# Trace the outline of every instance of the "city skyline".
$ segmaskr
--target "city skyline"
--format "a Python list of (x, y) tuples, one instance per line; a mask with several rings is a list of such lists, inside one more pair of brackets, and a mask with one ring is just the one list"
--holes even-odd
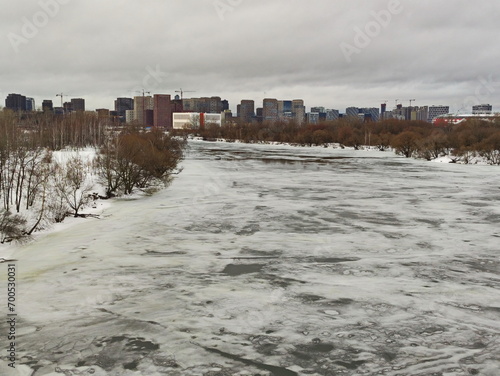
[[(246, 99), (242, 99), (232, 105), (220, 96), (214, 96), (210, 97), (189, 97), (183, 98), (184, 106), (183, 112), (193, 112), (220, 113), (228, 109), (235, 115), (240, 113), (240, 108), (244, 103), (251, 103), (252, 112), (255, 114), (257, 110), (264, 110), (266, 107), (266, 101), (276, 101), (276, 112), (283, 103), (289, 102), (289, 107), (295, 102), (299, 101), (298, 105), (304, 108), (304, 115), (310, 112), (323, 112), (316, 109), (331, 110), (348, 115), (350, 109), (369, 109), (371, 108), (391, 112), (403, 108), (412, 108), (416, 109), (424, 107), (446, 107), (450, 108), (450, 114), (452, 114), (451, 108), (448, 104), (436, 103), (414, 104), (415, 99), (411, 99), (410, 105), (406, 105), (402, 101), (396, 100), (392, 107), (387, 100), (375, 106), (360, 106), (352, 103), (346, 107), (306, 105), (305, 100), (296, 98), (292, 100), (288, 98), (262, 98), (258, 101)], [(152, 109), (154, 96), (169, 97), (169, 100), (179, 100), (181, 96), (164, 93), (157, 93), (146, 92), (145, 96), (138, 95), (131, 97), (116, 97), (110, 101), (111, 106), (92, 109), (85, 106), (86, 100), (83, 98), (74, 98), (64, 97), (55, 101), (47, 98), (38, 101), (23, 94), (19, 93), (10, 93), (5, 97), (5, 105), (11, 96), (22, 96), (27, 100), (31, 100), (31, 108), (27, 111), (43, 111), (45, 103), (50, 102), (54, 108), (63, 108), (67, 111), (81, 110), (90, 111), (96, 111), (104, 109), (115, 111), (126, 111), (122, 108), (121, 100), (130, 101), (126, 107), (129, 109), (134, 109), (133, 103), (146, 98), (152, 102), (147, 107)], [(468, 108), (463, 107), (459, 113), (466, 114), (472, 114), (478, 111), (484, 110), (483, 106), (487, 106), (489, 113), (500, 113), (494, 111), (495, 105), (484, 103), (478, 103), (472, 105)], [(201, 101), (207, 101), (209, 107), (200, 109), (192, 108), (194, 101)], [(214, 98), (218, 99), (222, 107), (215, 110), (214, 105), (209, 104)], [(249, 116), (248, 110), (241, 110), (244, 114), (244, 118)], [(289, 110), (281, 108), (276, 114), (288, 111)], [(0, 108), (9, 106), (5, 106), (0, 103)], [(61, 97), (61, 94), (57, 94), (56, 97)], [(226, 103), (227, 109), (222, 103)], [(75, 108), (75, 103), (79, 104)], [(62, 102), (62, 106), (58, 103)]]
[(496, 15), (500, 9), (500, 3), (492, 1), (473, 3), (462, 0), (451, 2), (426, 0), (418, 2), (388, 0), (333, 2), (325, 0), (303, 1), (191, 0), (181, 2), (152, 0), (147, 3), (109, 1), (105, 3), (90, 0), (83, 3), (70, 0), (42, 0), (28, 4), (22, 3), (7, 7), (0, 16), (4, 59), (0, 63), (0, 96), (20, 92), (35, 98), (37, 105), (44, 99), (51, 99), (56, 103), (55, 93), (63, 93), (72, 98), (85, 98), (88, 109), (112, 108), (112, 97), (134, 97), (141, 90), (174, 95), (177, 90), (195, 91), (195, 97), (209, 97), (223, 93), (233, 111), (242, 98), (258, 102), (264, 98), (303, 98), (307, 106), (322, 106), (342, 109), (355, 104), (366, 107), (378, 106), (386, 99), (391, 107), (397, 98), (405, 106), (409, 99), (416, 99), (414, 105), (447, 104), (452, 112), (483, 103), (498, 103), (500, 99), (500, 78), (495, 74), (500, 51), (492, 36), (498, 28)]

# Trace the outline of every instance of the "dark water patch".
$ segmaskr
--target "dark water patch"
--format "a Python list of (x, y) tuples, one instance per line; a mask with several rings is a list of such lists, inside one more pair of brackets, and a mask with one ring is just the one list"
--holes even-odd
[(302, 345), (299, 345), (295, 346), (299, 351), (307, 353), (327, 353), (331, 352), (335, 348), (332, 344), (328, 343), (323, 343), (319, 342), (321, 343), (310, 343)]
[(465, 205), (475, 207), (487, 207), (492, 205), (489, 203), (480, 202), (476, 201), (466, 201), (462, 204)]
[(415, 218), (416, 223), (417, 222), (424, 223), (436, 228), (441, 226), (441, 221), (428, 219), (426, 218)]
[(132, 362), (126, 363), (123, 366), (124, 369), (133, 371), (137, 371), (137, 368), (139, 364), (139, 361), (137, 360), (133, 360)]
[(145, 339), (136, 338), (134, 339), (130, 339), (130, 341), (126, 344), (126, 348), (132, 351), (141, 352), (147, 351), (148, 352), (157, 350), (161, 347), (159, 345), (150, 341), (146, 341)]
[(329, 301), (330, 304), (337, 305), (348, 305), (353, 303), (354, 301), (354, 300), (347, 298), (340, 298), (338, 299)]
[(350, 370), (354, 370), (358, 368), (366, 362), (362, 360), (358, 360), (360, 361), (335, 361), (335, 364), (339, 365), (345, 368)]
[(378, 225), (397, 226), (402, 226), (403, 224), (401, 220), (400, 220), (395, 216), (391, 214), (382, 212), (373, 212), (375, 213), (370, 213), (370, 216), (366, 216), (365, 215), (364, 220), (369, 223)]
[(325, 297), (317, 295), (311, 294), (301, 294), (297, 295), (297, 298), (306, 303), (311, 303), (323, 300), (325, 300)]
[(485, 272), (489, 272), (497, 274), (500, 273), (500, 263), (495, 261), (487, 260), (479, 260), (475, 261), (468, 261), (464, 263), (473, 269)]
[(314, 217), (318, 215), (317, 211), (309, 210), (299, 210), (296, 212), (302, 216)]
[(259, 362), (228, 353), (218, 349), (203, 346), (199, 346), (207, 351), (213, 353), (220, 355), (224, 357), (262, 370), (271, 372), (272, 376), (298, 376), (298, 373), (295, 372), (282, 367), (279, 367)]
[(392, 362), (395, 358), (396, 360), (397, 355), (396, 353), (388, 352), (389, 351), (385, 351), (380, 354), (380, 356), (387, 362)]
[(420, 333), (424, 335), (432, 335), (437, 333), (441, 333), (445, 331), (445, 328), (441, 326), (430, 326), (421, 331)]
[(307, 282), (306, 281), (290, 278), (281, 277), (273, 274), (265, 274), (264, 273), (263, 278), (270, 281), (271, 285), (282, 288), (284, 288), (288, 287), (293, 284), (297, 283), (302, 284), (306, 284)]
[(256, 206), (255, 206), (254, 210), (258, 211), (265, 210), (271, 209), (269, 207), (265, 206), (258, 205)]
[(237, 276), (245, 274), (256, 273), (260, 272), (265, 265), (266, 264), (228, 264), (224, 269), (222, 272), (223, 273), (230, 276)]
[(484, 310), (494, 312), (500, 314), (500, 307), (483, 307)]
[(500, 214), (491, 214), (485, 217), (486, 222), (487, 221), (493, 223), (500, 223)]
[(294, 351), (290, 354), (301, 360), (307, 360), (305, 361), (313, 360), (313, 356), (312, 355), (302, 351)]

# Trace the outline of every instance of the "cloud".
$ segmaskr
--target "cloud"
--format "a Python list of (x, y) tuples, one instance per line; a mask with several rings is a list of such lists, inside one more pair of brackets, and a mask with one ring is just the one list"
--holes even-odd
[[(0, 96), (15, 91), (35, 98), (39, 106), (43, 98), (56, 100), (55, 93), (62, 91), (85, 97), (89, 108), (112, 107), (116, 96), (133, 95), (133, 90), (143, 86), (149, 68), (159, 67), (164, 74), (160, 82), (149, 82), (147, 90), (172, 94), (180, 88), (196, 90), (196, 95), (219, 95), (230, 100), (232, 109), (243, 97), (259, 101), (270, 95), (282, 98), (303, 98), (308, 106), (319, 105), (342, 109), (350, 105), (377, 106), (382, 98), (418, 98), (417, 104), (458, 103), (478, 91), (482, 79), (495, 73), (500, 50), (495, 39), (500, 4), (495, 1), (469, 2), (465, 1), (423, 0), (418, 2), (391, 0), (362, 1), (300, 0), (184, 0), (108, 1), (42, 0), (36, 2), (15, 4), (5, 8), (0, 16), (2, 59), (0, 63)], [(500, 87), (493, 76), (490, 90), (479, 98), (496, 106), (500, 98)], [(42, 23), (41, 11), (48, 15), (46, 24), (37, 27), (33, 36), (25, 37), (26, 23)], [(359, 30), (369, 36), (361, 48), (355, 43)], [(349, 61), (341, 47), (343, 43), (356, 48)], [(11, 42), (13, 33), (25, 39), (15, 50)], [(401, 10), (382, 22), (392, 6)], [(225, 4), (223, 15), (216, 5)], [(52, 15), (43, 9), (52, 9)]]

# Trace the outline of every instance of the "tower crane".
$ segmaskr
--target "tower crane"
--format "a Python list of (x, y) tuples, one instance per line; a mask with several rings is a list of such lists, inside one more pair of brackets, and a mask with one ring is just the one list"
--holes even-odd
[(60, 96), (61, 98), (61, 106), (63, 109), (63, 98), (65, 95), (65, 94), (61, 92), (61, 93), (56, 94), (56, 96)]
[(181, 87), (180, 90), (177, 90), (174, 92), (179, 93), (180, 93), (181, 97), (181, 101), (183, 98), (183, 93), (192, 92), (196, 92), (194, 91), (183, 91), (183, 90)]

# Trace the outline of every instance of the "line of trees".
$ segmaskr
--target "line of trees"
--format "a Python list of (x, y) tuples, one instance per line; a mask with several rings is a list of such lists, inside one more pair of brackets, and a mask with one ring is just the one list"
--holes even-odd
[(381, 150), (393, 149), (396, 153), (409, 157), (423, 158), (429, 160), (444, 155), (452, 154), (466, 163), (476, 156), (484, 157), (490, 164), (500, 165), (500, 118), (490, 121), (471, 119), (457, 125), (445, 124), (438, 126), (420, 121), (389, 120), (365, 123), (352, 118), (344, 118), (335, 121), (325, 122), (315, 125), (299, 125), (293, 122), (284, 121), (218, 126), (210, 123), (202, 130), (177, 130), (175, 134), (184, 135), (191, 133), (195, 133), (206, 139), (214, 139), (221, 138), (229, 140), (239, 140), (245, 142), (278, 142), (302, 145), (325, 145), (337, 143), (343, 146), (357, 149), (363, 146), (373, 146)]
[[(136, 189), (146, 191), (165, 186), (169, 183), (183, 155), (186, 143), (183, 139), (173, 138), (157, 129), (147, 132), (138, 127), (114, 128), (95, 115), (84, 113), (61, 117), (43, 114), (23, 118), (10, 111), (2, 111), (0, 115), (0, 243), (23, 238), (55, 222), (62, 222), (67, 215), (81, 216), (81, 209), (97, 198), (96, 183), (104, 187), (106, 197), (132, 193)], [(96, 149), (95, 158), (84, 158), (78, 149), (90, 147)], [(54, 151), (68, 149), (65, 159), (59, 161), (54, 158)]]

